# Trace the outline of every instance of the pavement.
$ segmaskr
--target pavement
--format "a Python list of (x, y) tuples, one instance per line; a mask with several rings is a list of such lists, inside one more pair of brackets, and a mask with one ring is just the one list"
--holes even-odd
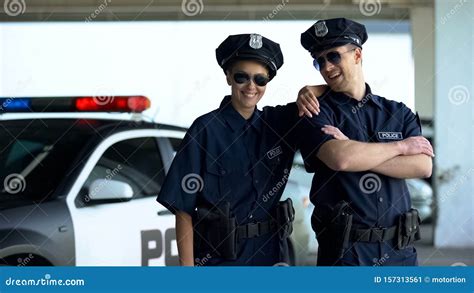
[(421, 226), (422, 238), (419, 242), (415, 244), (418, 254), (418, 261), (420, 266), (454, 266), (459, 265), (474, 266), (474, 248), (437, 248), (432, 245), (433, 233), (433, 226), (429, 224)]

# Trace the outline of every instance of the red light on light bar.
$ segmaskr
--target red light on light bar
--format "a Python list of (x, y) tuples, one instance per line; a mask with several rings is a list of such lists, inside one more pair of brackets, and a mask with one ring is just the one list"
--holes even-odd
[(104, 96), (100, 97), (82, 97), (76, 98), (75, 103), (75, 107), (77, 111), (92, 112), (133, 112), (138, 113), (144, 111), (150, 107), (150, 102), (148, 98), (144, 96)]

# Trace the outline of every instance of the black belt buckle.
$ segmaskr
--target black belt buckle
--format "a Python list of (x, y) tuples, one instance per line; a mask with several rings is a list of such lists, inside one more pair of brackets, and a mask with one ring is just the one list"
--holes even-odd
[(371, 229), (370, 237), (369, 241), (372, 242), (382, 242), (383, 240), (384, 235), (386, 230), (386, 228), (375, 228)]
[(260, 223), (250, 223), (246, 225), (247, 229), (247, 238), (252, 238), (260, 235)]

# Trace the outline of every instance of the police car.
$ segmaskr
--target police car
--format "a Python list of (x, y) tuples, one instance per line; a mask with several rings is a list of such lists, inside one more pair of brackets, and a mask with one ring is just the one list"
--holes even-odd
[[(178, 265), (174, 216), (155, 200), (179, 144), (187, 129), (153, 122), (140, 114), (150, 106), (150, 102), (145, 96), (116, 96), (112, 97), (18, 98), (0, 99), (0, 173), (0, 265), (21, 266), (41, 265), (68, 266), (129, 266)], [(311, 233), (310, 227), (297, 220), (293, 234), (299, 237), (298, 231), (304, 230), (304, 238)], [(297, 184), (290, 180), (287, 190), (304, 195), (310, 190), (301, 191)], [(295, 238), (293, 244), (295, 251), (303, 247), (300, 243), (308, 241)], [(302, 207), (296, 203), (297, 215), (303, 217)]]
[(174, 126), (146, 122), (139, 114), (150, 106), (150, 102), (145, 96), (115, 96), (106, 100), (96, 97), (42, 98), (14, 98), (1, 100), (0, 128), (1, 172), (0, 181), (0, 263), (10, 265), (112, 265), (174, 265), (178, 263), (173, 215), (155, 201), (161, 183), (170, 165), (178, 139), (182, 138), (185, 130)]

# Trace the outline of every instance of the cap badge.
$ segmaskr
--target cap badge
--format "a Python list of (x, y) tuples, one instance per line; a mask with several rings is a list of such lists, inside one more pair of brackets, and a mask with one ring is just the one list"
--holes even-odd
[(262, 36), (258, 34), (251, 34), (250, 37), (249, 46), (254, 49), (260, 49), (263, 45)]
[(315, 35), (318, 37), (323, 37), (328, 33), (328, 29), (326, 25), (325, 21), (319, 21), (314, 25), (315, 29)]

